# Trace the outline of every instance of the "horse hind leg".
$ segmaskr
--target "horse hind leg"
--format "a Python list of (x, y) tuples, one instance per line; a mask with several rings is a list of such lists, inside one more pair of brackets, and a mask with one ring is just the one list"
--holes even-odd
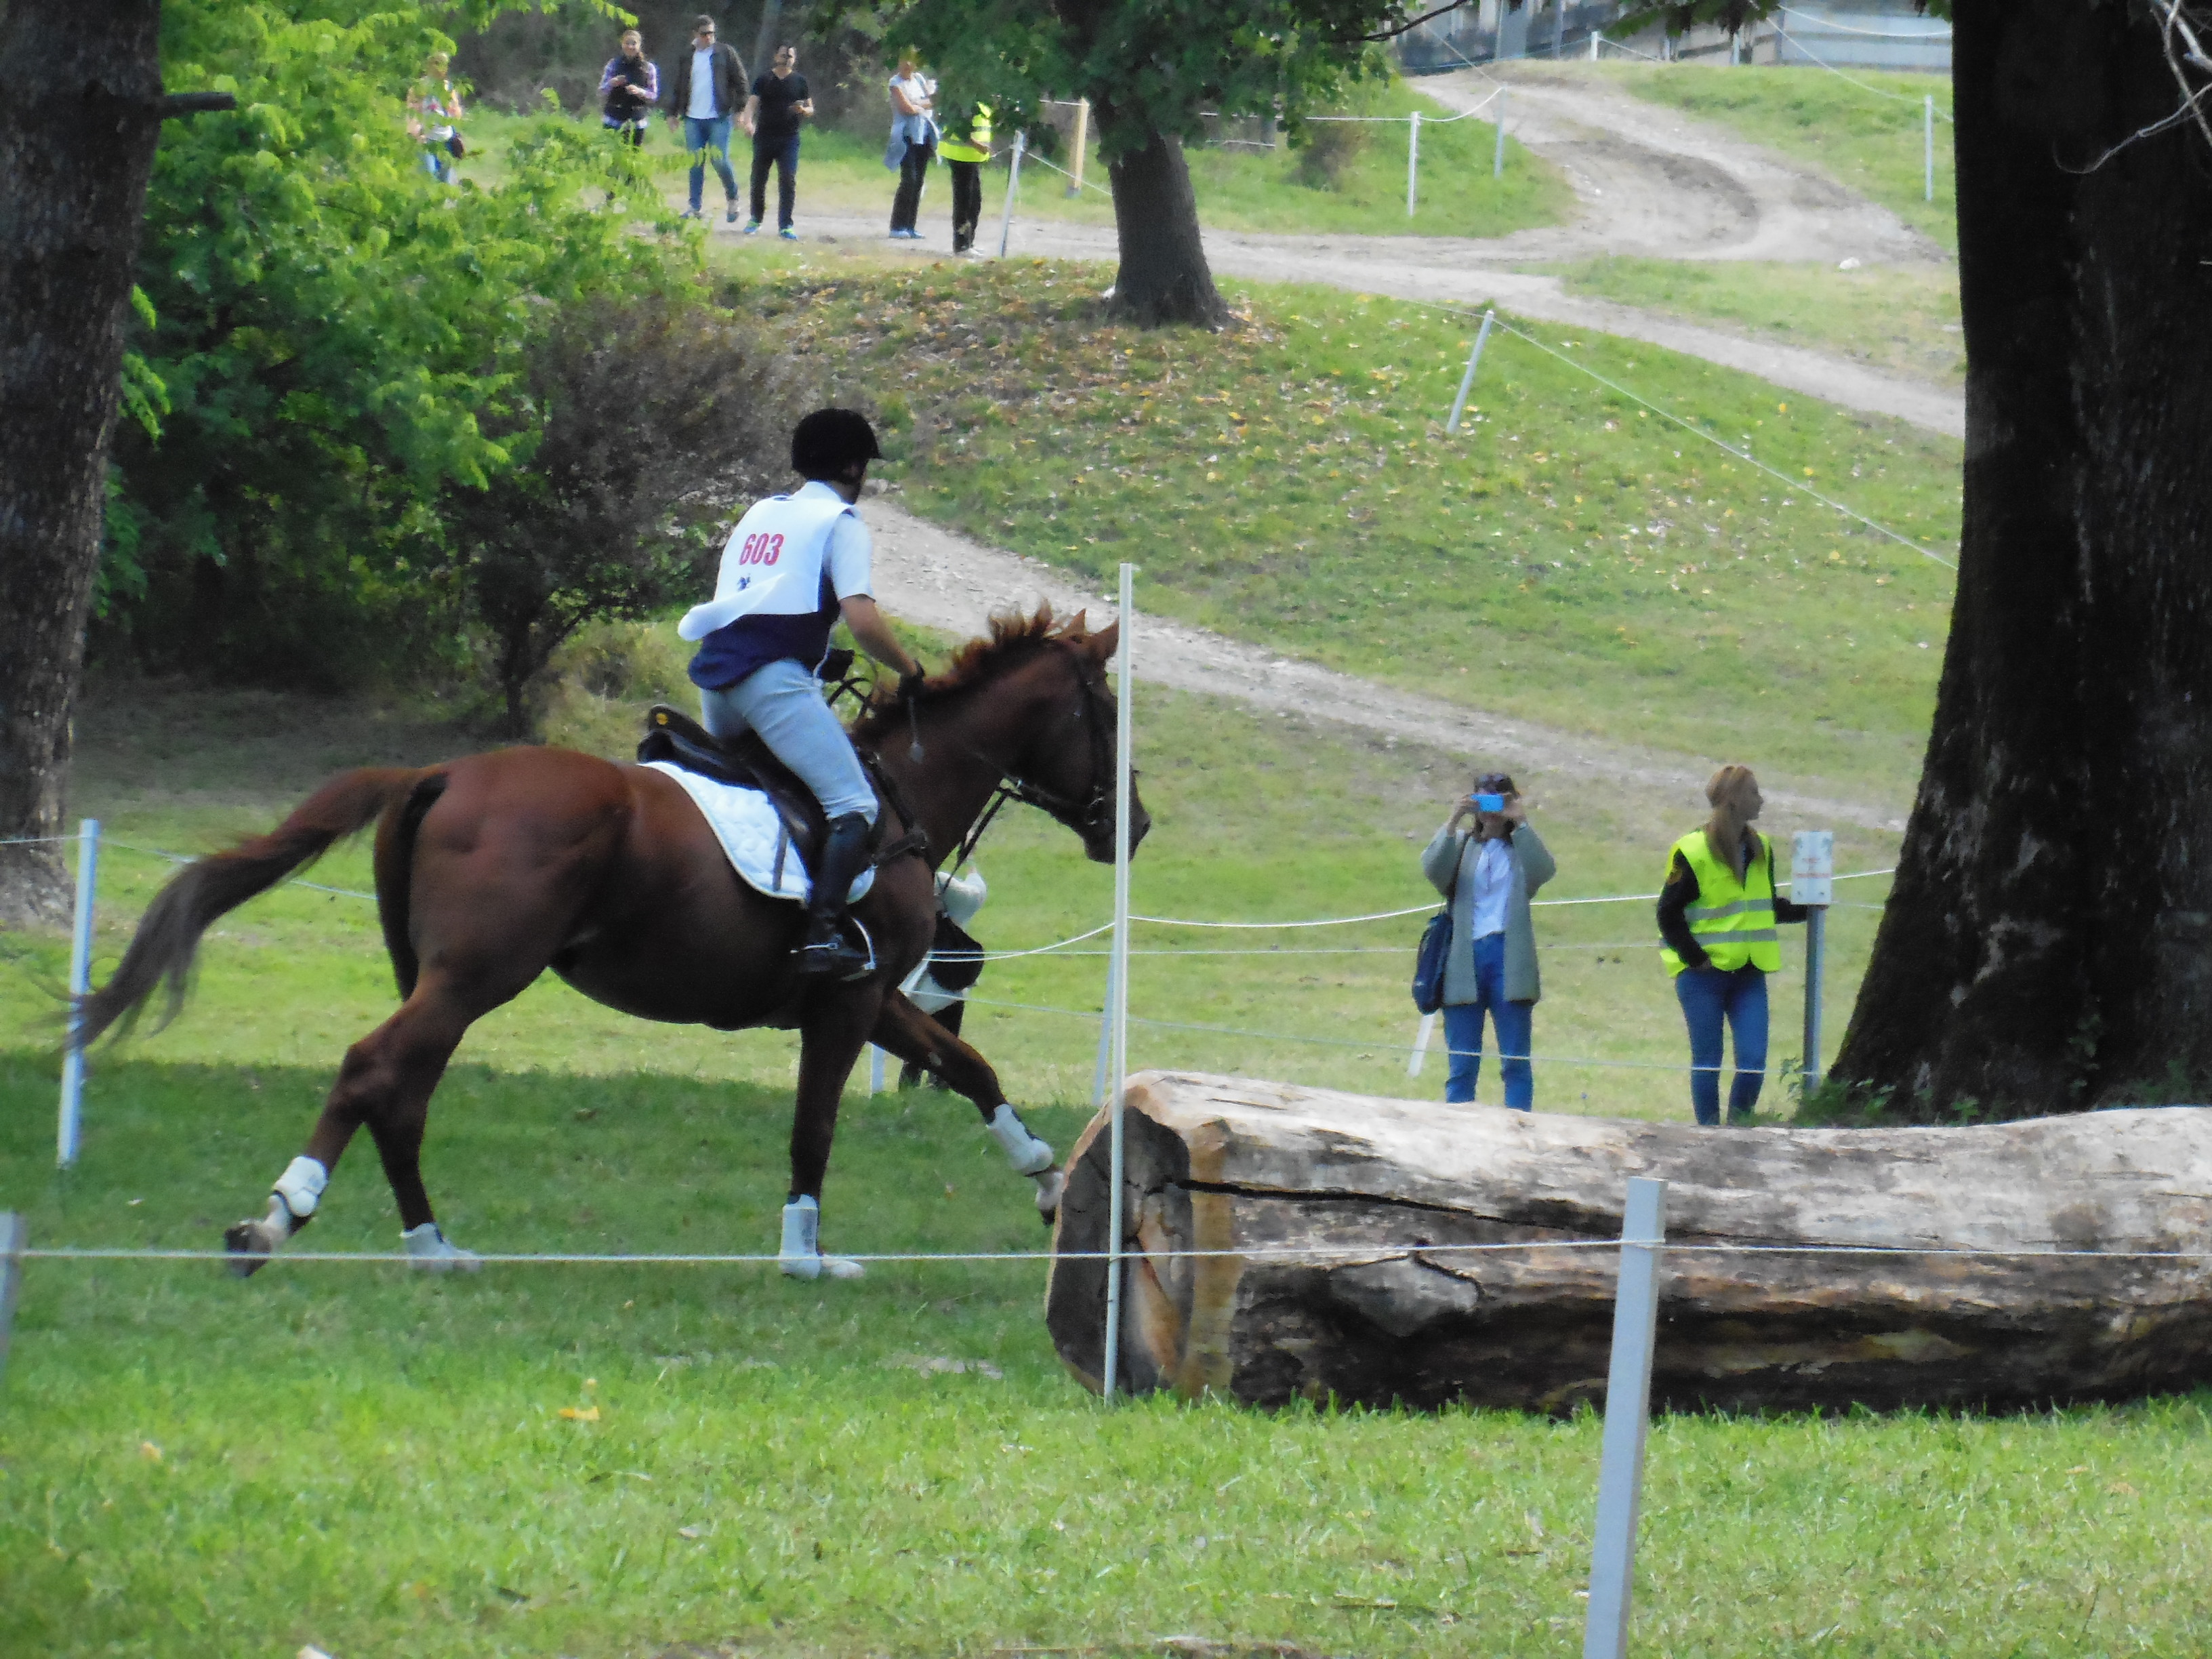
[(1055, 1218), (1066, 1177), (1051, 1146), (1030, 1130), (1001, 1091), (994, 1070), (978, 1051), (920, 1010), (902, 994), (888, 995), (871, 1040), (892, 1055), (921, 1068), (974, 1103), (1016, 1173), (1036, 1182), (1036, 1200), (1042, 1219), (1048, 1225)]
[(272, 1188), (266, 1214), (241, 1221), (225, 1231), (225, 1248), (234, 1256), (234, 1271), (249, 1276), (311, 1221), (332, 1172), (356, 1130), (366, 1124), (374, 1139), (400, 1212), (404, 1250), (422, 1266), (434, 1268), (471, 1266), (477, 1258), (447, 1242), (434, 1218), (421, 1176), (419, 1158), (430, 1097), (471, 1018), (441, 981), (424, 981), (392, 1018), (349, 1048), (313, 1133)]

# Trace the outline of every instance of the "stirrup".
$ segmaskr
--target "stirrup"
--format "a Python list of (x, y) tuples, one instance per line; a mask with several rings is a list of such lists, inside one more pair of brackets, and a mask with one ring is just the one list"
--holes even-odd
[[(804, 941), (794, 953), (795, 970), (802, 975), (833, 974), (844, 982), (861, 979), (876, 971), (878, 960), (871, 935), (858, 918), (848, 915), (841, 920), (830, 939)], [(848, 928), (859, 936), (858, 946), (847, 934)]]

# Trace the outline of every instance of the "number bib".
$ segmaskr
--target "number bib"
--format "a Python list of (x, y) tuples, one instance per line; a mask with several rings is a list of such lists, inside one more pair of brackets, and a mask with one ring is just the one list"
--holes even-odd
[(836, 520), (853, 510), (842, 501), (775, 495), (757, 503), (733, 530), (722, 553), (714, 599), (688, 611), (678, 626), (683, 640), (699, 641), (743, 617), (812, 615), (822, 607), (821, 586), (830, 534)]

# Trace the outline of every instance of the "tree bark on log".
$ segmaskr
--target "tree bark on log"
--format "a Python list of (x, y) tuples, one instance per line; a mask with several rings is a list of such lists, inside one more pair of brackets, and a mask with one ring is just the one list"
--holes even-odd
[[(1147, 146), (1115, 156), (1109, 163), (1120, 254), (1113, 303), (1115, 316), (1144, 327), (1183, 324), (1218, 330), (1229, 322), (1230, 311), (1214, 285), (1203, 246), (1194, 192), (1181, 141), (1154, 131)], [(1101, 108), (1102, 130), (1115, 118), (1110, 105)]]
[[(1960, 1128), (1729, 1130), (1449, 1107), (1199, 1074), (1149, 1072), (1131, 1079), (1126, 1096), (1125, 1259), (1119, 1386), (1132, 1392), (1221, 1393), (1265, 1407), (1303, 1399), (1432, 1408), (1454, 1401), (1559, 1413), (1604, 1397), (1618, 1249), (1559, 1247), (1619, 1238), (1627, 1178), (1655, 1176), (1669, 1182), (1654, 1401), (1656, 1409), (2007, 1408), (2186, 1389), (2212, 1380), (2212, 1261), (2124, 1253), (2212, 1251), (2212, 1107), (2124, 1110)], [(1089, 1387), (1101, 1386), (1105, 1296), (1107, 1237), (1109, 1119), (1102, 1113), (1076, 1142), (1055, 1231), (1046, 1323), (1064, 1362)], [(1832, 1246), (1829, 1254), (1743, 1253), (1722, 1247)], [(1485, 1252), (1450, 1247), (1510, 1242), (1539, 1248)], [(1965, 1257), (1964, 1251), (2100, 1253)]]
[[(63, 834), (72, 710), (79, 681), (85, 622), (100, 550), (107, 442), (118, 404), (125, 309), (135, 273), (144, 201), (163, 112), (158, 51), (159, 0), (110, 0), (110, 3), (55, 8), (18, 3), (0, 15), (0, 83), (11, 90), (0, 106), (0, 842)], [(66, 868), (50, 847), (0, 844), (0, 926), (66, 923), (70, 905)]]
[(2205, 325), (2212, 272), (2212, 148), (2192, 121), (2128, 143), (2182, 105), (2149, 11), (2059, 0), (1956, 0), (1954, 31), (1960, 294), (1968, 367), (1961, 564), (1930, 741), (1893, 891), (1833, 1076), (1889, 1096), (1891, 1109), (1925, 1119), (1965, 1099), (2003, 1114), (2071, 1109), (2149, 1095), (2202, 1098), (2212, 1079), (2212, 501), (2202, 482), (2212, 437), (2212, 329)]

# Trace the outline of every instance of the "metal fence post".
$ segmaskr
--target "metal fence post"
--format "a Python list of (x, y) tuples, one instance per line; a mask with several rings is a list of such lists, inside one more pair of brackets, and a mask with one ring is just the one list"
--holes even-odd
[(72, 1004), (69, 1019), (61, 1080), (58, 1129), (57, 1164), (61, 1170), (74, 1167), (80, 1147), (83, 1064), (80, 1004), (89, 990), (100, 822), (88, 818), (81, 822), (70, 981)]
[(1923, 150), (1924, 200), (1932, 203), (1934, 189), (1933, 100), (1931, 94), (1923, 96)]
[(25, 1218), (14, 1212), (0, 1212), (0, 1377), (3, 1377), (19, 1292), (22, 1254), (27, 1244), (27, 1226)]
[(1410, 220), (1416, 214), (1419, 131), (1421, 118), (1420, 112), (1415, 110), (1409, 117), (1409, 128), (1407, 194), (1407, 215)]
[(1120, 564), (1116, 701), (1115, 875), (1112, 994), (1109, 1003), (1111, 1043), (1109, 1180), (1107, 1298), (1102, 1376), (1103, 1398), (1111, 1401), (1116, 1390), (1123, 1276), (1124, 1178), (1125, 1162), (1124, 1106), (1127, 1073), (1127, 1027), (1130, 830), (1132, 817), (1133, 563)]
[(1480, 360), (1494, 322), (1494, 309), (1486, 309), (1471, 351), (1468, 364), (1445, 428), (1448, 434), (1456, 431), (1475, 379)]
[(1595, 63), (1599, 61), (1601, 39), (1601, 30), (1598, 27), (1593, 27), (1589, 41), (1589, 61)]
[(1665, 1182), (1632, 1177), (1627, 1183), (1603, 1432), (1594, 1549), (1583, 1651), (1585, 1659), (1625, 1659), (1632, 1589), (1632, 1571), (1649, 1418), (1650, 1387), (1655, 1347), (1659, 1259), (1664, 1237)]
[(1102, 1108), (1106, 1104), (1111, 1054), (1112, 1033), (1118, 978), (1115, 960), (1109, 950), (1105, 998), (1102, 1008), (1100, 1029), (1094, 1071), (1093, 1108)]
[(1087, 97), (1077, 100), (1072, 156), (1072, 177), (1065, 192), (1070, 198), (1079, 196), (1083, 188), (1087, 147), (1090, 106)]
[(1823, 994), (1826, 909), (1832, 902), (1833, 837), (1832, 831), (1803, 831), (1794, 836), (1790, 886), (1792, 902), (1811, 908), (1805, 926), (1807, 954), (1802, 1073), (1803, 1093), (1808, 1097), (1819, 1088), (1822, 1075), (1821, 1001)]
[(1431, 1045), (1439, 1017), (1438, 1012), (1431, 1012), (1420, 1017), (1407, 1068), (1407, 1074), (1409, 1078), (1420, 1076), (1424, 1068), (1426, 1054)]
[(1505, 150), (1505, 126), (1507, 88), (1501, 87), (1497, 95), (1498, 102), (1493, 168), (1493, 178), (1502, 178)]
[(1010, 165), (1009, 181), (1004, 207), (999, 257), (1003, 259), (1008, 253), (1012, 216), (1015, 204), (1021, 164), (1026, 148), (1026, 130), (1017, 132)]
[(871, 1096), (884, 1092), (886, 1074), (885, 1052), (872, 1043), (869, 1047), (869, 1092)]

